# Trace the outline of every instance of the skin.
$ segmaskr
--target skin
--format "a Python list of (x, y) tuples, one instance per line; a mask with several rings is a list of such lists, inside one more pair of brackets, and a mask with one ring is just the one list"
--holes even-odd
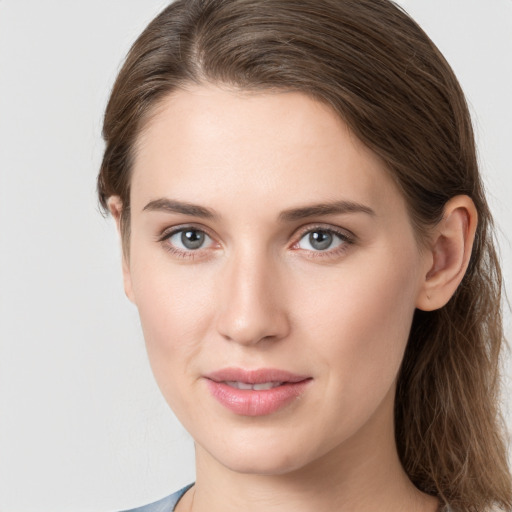
[[(131, 235), (123, 266), (126, 294), (138, 307), (153, 373), (164, 397), (196, 442), (197, 482), (179, 503), (177, 511), (286, 510), (305, 511), (434, 511), (438, 501), (418, 491), (408, 479), (398, 460), (393, 429), (394, 390), (415, 309), (437, 309), (451, 297), (467, 266), (476, 220), (471, 200), (461, 195), (447, 205), (443, 222), (434, 230), (426, 247), (419, 248), (404, 200), (379, 158), (363, 145), (328, 107), (299, 93), (251, 94), (205, 84), (178, 91), (164, 100), (139, 137), (131, 187)], [(218, 403), (208, 391), (204, 376), (210, 372), (232, 366), (246, 369), (277, 368), (312, 378), (301, 398), (272, 414), (254, 417), (235, 414)], [(313, 212), (300, 218), (282, 213), (318, 204), (342, 202), (365, 207), (356, 211)], [(189, 250), (170, 232), (183, 227), (206, 233), (203, 246)], [(177, 212), (162, 207), (162, 199), (200, 206), (214, 215), (206, 218), (199, 211)], [(311, 245), (310, 233), (331, 234), (333, 244), (324, 250)], [(114, 196), (109, 205), (118, 222), (123, 204)]]

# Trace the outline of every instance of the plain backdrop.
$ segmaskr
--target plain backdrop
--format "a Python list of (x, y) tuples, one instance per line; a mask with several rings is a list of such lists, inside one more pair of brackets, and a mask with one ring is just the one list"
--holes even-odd
[[(123, 57), (142, 28), (168, 3), (160, 0), (0, 0), (0, 512), (111, 511), (150, 502), (194, 480), (193, 444), (161, 398), (149, 369), (135, 308), (123, 297), (117, 237), (111, 220), (100, 216), (95, 195), (95, 180), (102, 152), (101, 121), (108, 94)], [(399, 2), (419, 21), (452, 64), (467, 95), (474, 119), (482, 168), (498, 228), (507, 287), (512, 290), (512, 177), (510, 152), (512, 144), (512, 0), (404, 0)], [(505, 392), (506, 420), (512, 425), (511, 404), (512, 385), (509, 378)], [(507, 313), (506, 328), (510, 339), (512, 321)]]

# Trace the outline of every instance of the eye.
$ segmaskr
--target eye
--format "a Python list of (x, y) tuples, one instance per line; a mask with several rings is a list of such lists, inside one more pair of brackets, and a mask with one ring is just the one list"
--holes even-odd
[(347, 236), (332, 230), (316, 228), (308, 231), (302, 236), (296, 245), (298, 248), (310, 251), (321, 252), (319, 251), (326, 252), (338, 248), (344, 244), (351, 242)]
[(178, 253), (184, 253), (197, 251), (201, 249), (205, 249), (209, 247), (213, 244), (212, 238), (203, 231), (199, 229), (191, 227), (187, 227), (175, 230), (170, 233), (164, 234), (160, 241), (165, 243), (170, 251)]

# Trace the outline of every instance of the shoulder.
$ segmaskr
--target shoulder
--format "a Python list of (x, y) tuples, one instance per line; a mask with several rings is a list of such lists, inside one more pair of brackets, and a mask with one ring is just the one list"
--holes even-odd
[(131, 509), (123, 511), (121, 512), (172, 512), (180, 499), (185, 493), (193, 484), (191, 484), (170, 495), (155, 502), (146, 505)]

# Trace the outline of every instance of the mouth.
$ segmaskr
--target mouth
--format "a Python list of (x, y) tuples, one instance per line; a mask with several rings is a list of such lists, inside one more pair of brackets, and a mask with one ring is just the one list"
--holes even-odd
[(234, 381), (226, 381), (225, 384), (233, 388), (243, 390), (257, 390), (255, 391), (267, 390), (275, 388), (285, 384), (284, 382), (265, 382), (256, 384), (252, 384), (244, 382)]
[(213, 398), (228, 410), (238, 415), (247, 416), (266, 416), (289, 406), (305, 393), (312, 379), (308, 376), (298, 375), (284, 370), (272, 369), (245, 370), (238, 368), (227, 368), (209, 374), (205, 376), (206, 383)]

